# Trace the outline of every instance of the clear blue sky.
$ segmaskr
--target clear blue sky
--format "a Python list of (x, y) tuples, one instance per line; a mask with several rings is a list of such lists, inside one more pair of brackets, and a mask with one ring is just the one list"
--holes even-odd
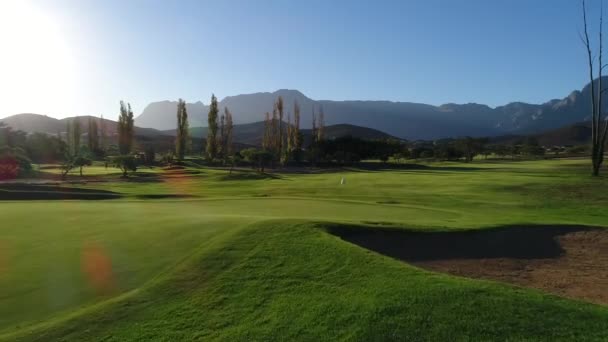
[[(32, 6), (58, 29), (54, 38), (61, 41), (69, 58), (56, 57), (70, 62), (61, 64), (68, 75), (65, 87), (59, 81), (52, 93), (63, 100), (47, 107), (34, 90), (29, 101), (0, 106), (0, 117), (20, 112), (43, 111), (57, 117), (74, 115), (101, 114), (111, 118), (116, 117), (119, 99), (130, 101), (138, 115), (148, 102), (182, 97), (190, 102), (201, 100), (207, 104), (212, 91), (219, 97), (284, 88), (297, 89), (313, 99), (364, 99), (420, 102), (433, 104), (477, 102), (495, 106), (517, 101), (537, 103), (568, 95), (570, 91), (581, 88), (587, 81), (584, 51), (578, 36), (581, 25), (580, 1), (574, 0), (510, 0), (506, 1), (462, 0), (341, 1), (321, 0), (275, 1), (265, 0), (231, 1), (104, 0), (94, 1), (45, 0), (32, 2)], [(596, 19), (598, 1), (589, 0), (593, 5), (589, 15)], [(39, 51), (43, 59), (48, 51)]]

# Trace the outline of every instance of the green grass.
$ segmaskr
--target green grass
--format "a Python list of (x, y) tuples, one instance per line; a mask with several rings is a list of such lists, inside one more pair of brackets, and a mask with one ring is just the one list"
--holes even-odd
[[(457, 164), (440, 162), (423, 169), (375, 171), (357, 170), (311, 174), (281, 174), (276, 177), (261, 177), (241, 170), (231, 177), (221, 170), (195, 169), (186, 176), (163, 174), (153, 181), (124, 182), (111, 175), (108, 182), (92, 182), (71, 186), (111, 190), (125, 195), (123, 199), (100, 201), (11, 201), (0, 203), (0, 339), (15, 340), (194, 340), (441, 340), (602, 339), (608, 329), (608, 308), (492, 282), (471, 280), (428, 272), (350, 244), (326, 232), (326, 228), (341, 223), (436, 229), (488, 228), (500, 225), (530, 223), (607, 225), (607, 178), (593, 179), (584, 160), (556, 160), (552, 161)], [(186, 199), (138, 199), (137, 195), (156, 195), (183, 194), (194, 196)], [(106, 266), (91, 270), (86, 261), (93, 259)], [(109, 275), (111, 282), (101, 279), (96, 274)], [(343, 176), (347, 185), (338, 184)]]

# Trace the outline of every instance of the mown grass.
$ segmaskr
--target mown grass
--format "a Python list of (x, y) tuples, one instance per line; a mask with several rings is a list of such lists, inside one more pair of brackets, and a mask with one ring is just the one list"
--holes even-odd
[[(122, 199), (106, 201), (63, 201), (1, 202), (0, 213), (0, 331), (6, 339), (42, 340), (211, 339), (234, 340), (306, 340), (335, 339), (374, 340), (593, 339), (601, 339), (608, 330), (608, 308), (549, 296), (536, 291), (489, 282), (462, 279), (427, 272), (349, 244), (325, 232), (326, 227), (339, 223), (442, 229), (483, 228), (507, 224), (539, 223), (605, 225), (608, 220), (605, 192), (608, 178), (591, 179), (585, 160), (457, 164), (451, 163), (432, 164), (426, 168), (402, 170), (352, 170), (335, 173), (280, 174), (275, 177), (259, 177), (243, 170), (230, 177), (225, 170), (196, 169), (186, 175), (163, 173), (156, 182), (126, 182), (119, 179), (66, 186), (102, 189), (125, 195)], [(111, 266), (112, 287), (100, 286), (85, 261), (101, 253)], [(162, 198), (166, 194), (191, 195), (188, 199)]]

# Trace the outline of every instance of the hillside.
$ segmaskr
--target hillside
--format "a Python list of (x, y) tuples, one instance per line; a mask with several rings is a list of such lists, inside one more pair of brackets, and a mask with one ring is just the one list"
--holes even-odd
[[(553, 129), (536, 134), (532, 134), (529, 136), (536, 138), (540, 145), (547, 146), (557, 146), (580, 145), (589, 143), (591, 139), (591, 128), (590, 123), (582, 122)], [(505, 135), (491, 138), (491, 143), (502, 144), (511, 144), (519, 142), (526, 138), (526, 135)]]
[[(61, 119), (56, 119), (45, 115), (37, 114), (26, 113), (22, 114), (18, 114), (7, 117), (0, 120), (9, 126), (16, 130), (20, 130), (28, 133), (41, 132), (39, 133), (55, 134), (65, 132), (68, 123), (77, 119), (80, 123), (84, 133), (86, 129), (89, 119), (97, 120), (99, 124), (101, 119), (97, 117), (87, 116), (80, 116)], [(164, 135), (161, 131), (151, 128), (147, 128), (135, 127), (135, 134), (142, 136), (155, 136)], [(103, 124), (108, 135), (113, 135), (117, 134), (117, 122), (103, 118)]]
[[(345, 136), (351, 136), (366, 139), (385, 139), (394, 137), (386, 133), (374, 129), (347, 124), (340, 124), (336, 125), (330, 125), (325, 127), (325, 133), (327, 138), (332, 139)], [(238, 124), (233, 127), (233, 141), (250, 145), (260, 145), (264, 134), (264, 121), (245, 124)], [(206, 138), (208, 133), (207, 127), (195, 127), (190, 129), (192, 137), (201, 138)], [(310, 140), (311, 129), (303, 129), (301, 132), (304, 138), (305, 143)], [(161, 131), (165, 134), (174, 136), (176, 133), (176, 129), (171, 130)]]
[[(344, 123), (376, 129), (398, 137), (409, 139), (434, 139), (455, 136), (498, 136), (508, 134), (531, 134), (553, 129), (588, 120), (590, 97), (590, 85), (586, 85), (582, 90), (576, 90), (564, 98), (551, 100), (541, 104), (514, 102), (494, 108), (481, 104), (455, 104), (451, 103), (438, 106), (417, 103), (382, 101), (347, 101), (313, 100), (296, 90), (281, 89), (274, 92), (248, 94), (226, 97), (219, 102), (220, 111), (227, 107), (232, 111), (235, 124), (253, 123), (260, 121), (266, 112), (272, 111), (273, 102), (281, 95), (285, 101), (286, 112), (293, 112), (292, 108), (295, 100), (300, 104), (302, 116), (302, 127), (311, 127), (311, 111), (323, 107), (327, 126)], [(174, 127), (176, 102), (163, 101), (149, 104), (136, 119), (136, 125), (143, 127), (151, 127), (159, 129), (170, 129)], [(200, 102), (187, 105), (192, 126), (206, 126), (205, 118), (209, 107)], [(605, 99), (604, 103), (608, 103), (608, 94)]]

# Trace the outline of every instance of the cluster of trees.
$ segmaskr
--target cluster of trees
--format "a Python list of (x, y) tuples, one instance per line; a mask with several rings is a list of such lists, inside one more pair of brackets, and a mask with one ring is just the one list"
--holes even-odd
[(280, 95), (273, 105), (272, 117), (268, 111), (265, 115), (264, 133), (262, 141), (262, 150), (257, 155), (268, 154), (268, 162), (273, 164), (277, 162), (284, 165), (293, 160), (298, 160), (301, 158), (302, 144), (303, 139), (300, 130), (300, 116), (301, 118), (300, 106), (296, 100), (293, 104), (293, 123), (291, 112), (287, 112), (287, 124), (284, 123), (285, 113), (286, 112), (284, 102)]
[[(208, 133), (205, 144), (201, 152), (209, 162), (222, 161), (224, 164), (234, 158), (233, 151), (233, 121), (232, 114), (229, 109), (225, 106), (223, 113), (219, 115), (219, 108), (217, 98), (212, 94), (210, 107), (207, 118), (208, 124)], [(179, 161), (183, 161), (186, 155), (192, 152), (192, 144), (190, 135), (187, 110), (185, 100), (179, 99), (177, 107), (177, 130), (175, 144), (175, 158)]]
[[(298, 102), (294, 100), (293, 107), (293, 111), (286, 110), (286, 107), (282, 97), (280, 95), (274, 103), (272, 114), (266, 111), (264, 122), (264, 133), (262, 139), (262, 149), (251, 148), (241, 151), (242, 157), (263, 172), (266, 165), (274, 165), (278, 162), (282, 166), (292, 162), (300, 162), (303, 157), (303, 137), (300, 130), (301, 112), (300, 106)], [(311, 145), (317, 147), (318, 141), (322, 140), (323, 128), (319, 129), (313, 128), (313, 137)], [(323, 126), (323, 114), (319, 115), (319, 121), (315, 117), (315, 110), (313, 107), (313, 126)], [(285, 116), (288, 120), (285, 122)]]
[(224, 108), (224, 112), (219, 117), (219, 123), (218, 120), (219, 110), (217, 98), (213, 95), (212, 95), (210, 107), (208, 114), (208, 132), (205, 149), (206, 157), (210, 163), (220, 159), (224, 164), (230, 161), (234, 162), (233, 147), (233, 121), (232, 114), (227, 107)]
[(31, 170), (31, 161), (26, 151), (28, 147), (28, 143), (27, 138), (24, 132), (11, 130), (11, 128), (0, 122), (0, 180), (8, 179), (12, 179), (24, 174)]
[(441, 160), (463, 160), (466, 162), (470, 162), (477, 156), (481, 155), (485, 158), (492, 155), (502, 158), (509, 157), (514, 158), (519, 156), (538, 157), (545, 155), (545, 148), (539, 144), (537, 139), (533, 137), (529, 137), (523, 140), (515, 142), (511, 144), (490, 144), (488, 138), (480, 138), (464, 137), (456, 139), (445, 139), (432, 142), (417, 144), (410, 149), (410, 156), (412, 159), (427, 158), (433, 158)]

